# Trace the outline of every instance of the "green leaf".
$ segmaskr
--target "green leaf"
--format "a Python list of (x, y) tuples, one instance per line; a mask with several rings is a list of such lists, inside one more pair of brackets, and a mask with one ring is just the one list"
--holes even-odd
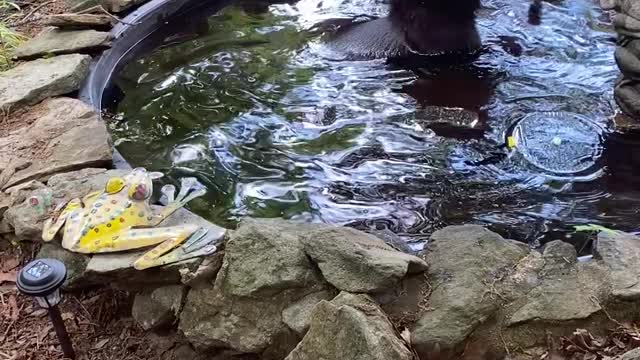
[(620, 231), (607, 228), (600, 225), (591, 224), (587, 225), (582, 225), (574, 226), (575, 231), (580, 232), (606, 232), (610, 234), (618, 234), (621, 232)]

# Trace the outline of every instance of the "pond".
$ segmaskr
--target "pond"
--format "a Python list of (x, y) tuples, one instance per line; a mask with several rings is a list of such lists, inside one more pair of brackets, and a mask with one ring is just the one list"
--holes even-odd
[(529, 1), (484, 1), (478, 23), (485, 47), (474, 63), (453, 66), (419, 64), (404, 68), (381, 60), (357, 61), (331, 51), (316, 25), (330, 19), (367, 15), (385, 15), (388, 5), (374, 0), (302, 0), (295, 4), (277, 4), (265, 8), (234, 4), (213, 15), (201, 10), (174, 24), (163, 45), (126, 65), (115, 81), (123, 96), (111, 109), (109, 124), (118, 149), (131, 164), (167, 173), (167, 182), (194, 175), (209, 190), (206, 196), (191, 203), (189, 208), (219, 225), (233, 227), (242, 217), (277, 217), (339, 224), (396, 235), (418, 250), (432, 232), (446, 225), (478, 223), (535, 247), (557, 238), (575, 243), (582, 255), (590, 250), (582, 235), (573, 233), (572, 225), (594, 223), (629, 231), (637, 230), (640, 195), (633, 183), (619, 179), (614, 166), (620, 151), (607, 149), (605, 140), (611, 132), (610, 119), (615, 111), (611, 88), (618, 74), (613, 57), (615, 39), (608, 17), (592, 0), (570, 0), (545, 3), (540, 24), (528, 23)]

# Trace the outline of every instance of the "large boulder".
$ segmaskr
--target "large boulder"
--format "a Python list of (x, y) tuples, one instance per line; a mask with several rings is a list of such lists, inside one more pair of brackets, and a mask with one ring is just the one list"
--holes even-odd
[(110, 165), (112, 160), (112, 151), (110, 139), (105, 123), (100, 119), (98, 114), (89, 106), (79, 100), (68, 98), (53, 98), (45, 101), (28, 112), (24, 117), (28, 125), (19, 128), (0, 139), (0, 164), (21, 164), (18, 168), (13, 167), (5, 168), (2, 173), (9, 172), (9, 176), (2, 176), (5, 181), (0, 187), (6, 189), (19, 183), (34, 179), (44, 181), (56, 173), (66, 172), (89, 167), (100, 167)]
[(466, 225), (460, 226), (448, 227), (433, 234), (426, 249), (425, 258), (430, 265), (428, 274), (433, 290), (429, 299), (429, 309), (421, 317), (412, 329), (412, 343), (420, 355), (426, 357), (435, 352), (443, 354), (454, 354), (461, 349), (466, 338), (473, 332), (476, 327), (488, 319), (499, 308), (504, 296), (501, 288), (518, 264), (528, 253), (527, 248), (504, 238), (480, 226)]
[(342, 359), (349, 360), (363, 359), (380, 360), (412, 360), (414, 356), (405, 343), (398, 335), (393, 326), (376, 302), (367, 295), (342, 292), (335, 299), (318, 303), (313, 311), (309, 330), (303, 339), (297, 346), (285, 359), (290, 360)]
[(181, 316), (180, 327), (189, 341), (200, 348), (217, 348), (230, 349), (239, 353), (261, 354), (266, 359), (283, 358), (298, 342), (299, 336), (283, 322), (283, 310), (311, 294), (331, 289), (304, 252), (299, 239), (299, 232), (304, 230), (302, 226), (284, 221), (272, 220), (245, 220), (231, 236), (226, 246), (224, 261), (213, 288), (192, 289), (189, 294)]
[(44, 59), (40, 59), (21, 64), (10, 70), (0, 73), (0, 110), (14, 110), (21, 105), (33, 105), (47, 98), (70, 93), (78, 90), (88, 73), (91, 59), (89, 55), (71, 54)]
[(56, 55), (78, 53), (89, 53), (99, 51), (107, 48), (111, 46), (111, 34), (108, 32), (103, 32), (92, 30), (65, 30), (54, 28), (47, 28), (33, 38), (20, 45), (13, 53), (14, 58), (21, 60), (27, 60), (52, 54)]
[(408, 275), (424, 272), (427, 268), (427, 264), (422, 260), (414, 256), (399, 252), (388, 245), (379, 238), (350, 228), (338, 227), (317, 226), (311, 228), (301, 236), (304, 251), (317, 265), (327, 281), (340, 290), (359, 293), (368, 293), (384, 291), (394, 286)]

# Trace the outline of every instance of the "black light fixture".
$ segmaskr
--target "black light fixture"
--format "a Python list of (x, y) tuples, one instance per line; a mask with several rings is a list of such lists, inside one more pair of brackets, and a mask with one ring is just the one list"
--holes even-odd
[(57, 305), (61, 300), (60, 288), (66, 279), (67, 272), (63, 263), (54, 259), (38, 259), (26, 264), (18, 274), (16, 284), (18, 289), (23, 294), (35, 297), (39, 305), (47, 310), (55, 331), (60, 342), (65, 357), (75, 360), (75, 353)]

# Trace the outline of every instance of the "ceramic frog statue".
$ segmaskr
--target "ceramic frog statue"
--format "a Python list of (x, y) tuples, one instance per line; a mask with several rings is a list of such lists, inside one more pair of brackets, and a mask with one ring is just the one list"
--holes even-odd
[(218, 240), (207, 236), (207, 229), (192, 225), (157, 227), (163, 220), (194, 198), (204, 195), (204, 190), (192, 191), (196, 181), (192, 178), (183, 179), (179, 195), (174, 199), (175, 188), (171, 185), (164, 186), (162, 191), (169, 201), (168, 205), (154, 211), (148, 202), (152, 192), (152, 180), (161, 177), (162, 173), (148, 172), (142, 168), (137, 168), (123, 178), (117, 177), (109, 179), (104, 190), (88, 194), (82, 199), (74, 199), (56, 209), (58, 214), (45, 222), (43, 232), (43, 240), (50, 242), (62, 228), (62, 246), (72, 252), (85, 253), (99, 253), (123, 251), (158, 245), (134, 262), (134, 267), (139, 270), (171, 263), (199, 256), (207, 255), (217, 251), (213, 241)]

